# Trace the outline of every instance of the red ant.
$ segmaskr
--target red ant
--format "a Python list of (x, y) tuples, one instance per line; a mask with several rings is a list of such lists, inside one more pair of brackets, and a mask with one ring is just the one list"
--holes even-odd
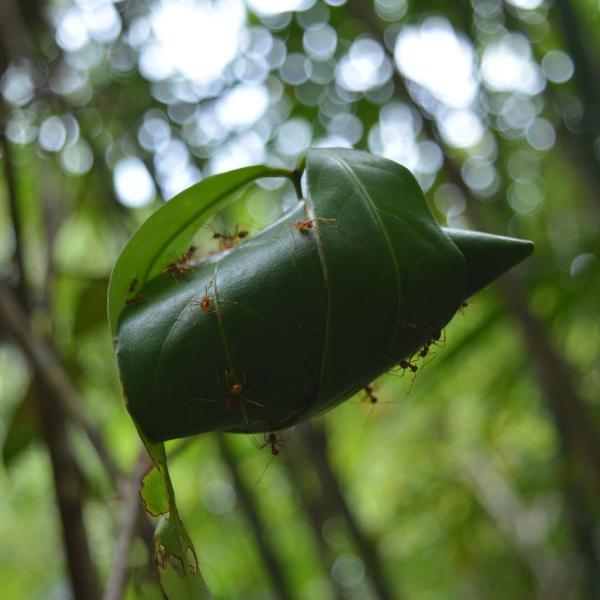
[(225, 386), (227, 390), (224, 394), (217, 398), (209, 399), (194, 399), (194, 401), (213, 402), (225, 397), (225, 408), (228, 413), (236, 409), (238, 398), (240, 402), (240, 407), (247, 422), (247, 417), (244, 403), (247, 402), (263, 409), (264, 405), (256, 401), (250, 399), (243, 394), (245, 382), (245, 377), (240, 384), (240, 382), (234, 382), (233, 371), (225, 370)]
[(211, 227), (207, 225), (213, 232), (212, 239), (219, 239), (219, 250), (222, 251), (230, 249), (235, 247), (238, 239), (239, 240), (246, 238), (250, 233), (246, 230), (239, 231), (239, 227), (237, 224), (233, 234), (223, 233), (218, 232)]
[(413, 363), (409, 360), (401, 360), (399, 364), (400, 368), (405, 372), (408, 368), (412, 373), (416, 373), (418, 369), (418, 366)]
[(293, 223), (288, 223), (288, 225), (292, 227), (301, 233), (305, 233), (313, 229), (316, 225), (316, 221), (329, 222), (335, 222), (336, 219), (319, 217), (317, 217), (313, 219), (300, 220)]
[(172, 275), (175, 279), (188, 273), (190, 269), (189, 262), (195, 257), (196, 246), (191, 245), (177, 260), (167, 264), (164, 273)]
[(257, 446), (258, 450), (266, 447), (270, 445), (272, 457), (278, 456), (285, 446), (286, 441), (281, 435), (277, 435), (274, 433), (269, 433), (268, 436), (265, 433), (265, 442), (261, 445)]
[(125, 304), (128, 306), (134, 305), (139, 303), (145, 300), (145, 296), (141, 295), (137, 295), (134, 297), (126, 300)]
[(458, 312), (460, 312), (464, 317), (465, 311), (466, 309), (471, 306), (477, 306), (478, 304), (477, 300), (470, 299), (464, 301), (459, 305)]
[(367, 400), (373, 405), (377, 403), (378, 401), (378, 397), (374, 395), (375, 390), (375, 386), (368, 385), (364, 387), (364, 391), (366, 396), (365, 400)]
[(197, 300), (193, 300), (190, 305), (195, 305), (200, 307), (201, 312), (206, 314), (211, 312), (211, 307), (215, 297), (209, 294), (209, 290), (212, 285), (212, 280), (205, 288), (205, 294)]
[(432, 345), (436, 345), (440, 341), (442, 333), (439, 329), (428, 328), (430, 335), (429, 339), (424, 343), (421, 349), (418, 354), (420, 358), (425, 358), (428, 354)]
[(284, 448), (287, 440), (282, 436), (272, 432), (267, 435), (265, 432), (264, 437), (264, 444), (258, 444), (252, 435), (250, 438), (257, 449), (262, 449), (269, 446), (271, 451), (271, 457), (256, 482), (258, 484), (275, 458), (279, 455)]
[(237, 383), (232, 385), (227, 395), (225, 405), (226, 411), (230, 412), (234, 410), (236, 406), (236, 399), (242, 395), (243, 389), (243, 384)]
[(411, 361), (411, 359), (407, 360), (401, 360), (398, 365), (402, 371), (401, 377), (407, 371), (405, 370), (409, 370), (413, 375), (410, 387), (408, 393), (412, 390), (417, 373), (419, 367)]
[(363, 402), (369, 402), (371, 406), (369, 413), (365, 422), (365, 425), (369, 420), (374, 410), (376, 405), (379, 406), (383, 404), (395, 404), (398, 402), (394, 400), (384, 401), (380, 401), (379, 396), (374, 394), (380, 389), (380, 385), (376, 383), (374, 384), (366, 385), (363, 389), (364, 395), (362, 399)]

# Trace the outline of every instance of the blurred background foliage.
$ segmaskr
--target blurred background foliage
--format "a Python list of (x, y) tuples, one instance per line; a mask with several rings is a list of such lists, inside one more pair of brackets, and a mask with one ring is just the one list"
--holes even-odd
[[(600, 397), (600, 235), (600, 3), (596, 0), (374, 0), (2, 0), (0, 7), (1, 176), (0, 233), (0, 425), (3, 465), (0, 469), (0, 577), (3, 599), (96, 597), (129, 564), (128, 598), (157, 598), (148, 551), (149, 522), (139, 519), (128, 558), (112, 560), (136, 495), (127, 489), (127, 473), (137, 487), (139, 439), (123, 407), (105, 312), (106, 282), (118, 253), (135, 227), (162, 202), (206, 175), (265, 161), (291, 167), (309, 145), (357, 147), (397, 160), (415, 173), (439, 222), (455, 227), (468, 227), (534, 239), (537, 252), (518, 271), (478, 296), (447, 328), (444, 343), (422, 362), (416, 376), (389, 374), (375, 384), (376, 405), (357, 397), (307, 426), (283, 434), (286, 448), (273, 462), (260, 437), (203, 435), (178, 448), (171, 462), (181, 513), (195, 542), (205, 578), (218, 599), (525, 598), (599, 598)], [(216, 230), (259, 229), (293, 204), (293, 190), (271, 185), (250, 187), (213, 225)], [(211, 251), (215, 243), (205, 230), (202, 242)]]

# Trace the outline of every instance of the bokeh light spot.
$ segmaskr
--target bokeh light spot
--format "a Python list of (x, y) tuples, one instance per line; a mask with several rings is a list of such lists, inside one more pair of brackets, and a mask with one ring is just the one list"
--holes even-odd
[(65, 143), (67, 136), (66, 128), (60, 117), (52, 116), (46, 119), (42, 124), (38, 136), (38, 141), (41, 148), (47, 151), (54, 152), (59, 152)]
[(90, 170), (93, 164), (93, 153), (88, 143), (81, 139), (76, 142), (64, 148), (60, 156), (60, 163), (65, 172), (74, 176), (79, 176), (84, 174)]
[(278, 132), (275, 142), (275, 148), (283, 154), (294, 156), (299, 154), (308, 148), (312, 140), (312, 128), (308, 122), (301, 118), (295, 118), (288, 121), (281, 126)]
[(208, 511), (216, 515), (224, 515), (232, 512), (235, 507), (236, 501), (236, 493), (231, 484), (225, 481), (217, 479), (213, 479), (203, 486), (202, 495), (202, 500), (204, 505)]
[(528, 127), (526, 136), (528, 142), (531, 146), (533, 148), (540, 151), (546, 151), (552, 148), (556, 140), (556, 136), (554, 128), (548, 120), (541, 118), (536, 118)]
[(331, 568), (331, 576), (337, 583), (345, 587), (352, 587), (358, 585), (364, 579), (365, 573), (365, 568), (363, 562), (357, 557), (355, 555), (347, 554), (337, 558)]
[(469, 41), (455, 33), (450, 24), (445, 19), (430, 17), (419, 27), (412, 26), (403, 28), (397, 39), (394, 55), (396, 65), (407, 77), (424, 87), (439, 100), (452, 107), (463, 108), (469, 107), (476, 97), (478, 87), (474, 72), (474, 51)]
[(574, 72), (574, 65), (572, 60), (569, 55), (564, 52), (557, 50), (551, 50), (545, 54), (542, 60), (542, 69), (547, 79), (555, 83), (564, 83), (570, 79)]
[(113, 176), (113, 180), (117, 196), (120, 202), (124, 205), (130, 207), (139, 207), (149, 203), (154, 199), (155, 193), (155, 188), (154, 183), (148, 170), (142, 161), (138, 158), (133, 156), (129, 156), (118, 161), (114, 169)]

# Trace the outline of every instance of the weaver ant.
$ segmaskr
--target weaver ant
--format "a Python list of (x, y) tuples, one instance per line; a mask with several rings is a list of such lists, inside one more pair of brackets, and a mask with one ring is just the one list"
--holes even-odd
[(191, 305), (200, 307), (201, 312), (206, 314), (211, 312), (211, 307), (215, 297), (209, 294), (209, 290), (213, 284), (211, 280), (208, 285), (205, 286), (205, 294), (198, 299), (191, 302)]
[(430, 335), (429, 339), (424, 343), (418, 354), (418, 357), (425, 358), (428, 354), (432, 345), (436, 345), (440, 341), (442, 334), (441, 330), (438, 329), (428, 328)]
[(337, 219), (320, 217), (316, 217), (315, 219), (310, 219), (300, 220), (293, 223), (288, 223), (288, 225), (292, 227), (301, 233), (305, 233), (313, 229), (316, 225), (316, 221), (329, 222), (333, 223)]
[(365, 400), (367, 400), (373, 405), (377, 403), (378, 401), (378, 397), (374, 395), (375, 390), (375, 386), (369, 385), (368, 385), (364, 387), (364, 391), (366, 396)]
[(364, 394), (361, 400), (364, 403), (368, 402), (370, 405), (370, 409), (364, 425), (368, 423), (376, 406), (379, 406), (389, 404), (397, 404), (398, 400), (385, 400), (381, 401), (379, 395), (380, 383), (372, 383), (371, 384), (364, 386), (362, 390)]
[(256, 485), (261, 481), (268, 468), (276, 457), (279, 455), (284, 448), (287, 440), (282, 435), (271, 432), (267, 435), (265, 432), (264, 437), (264, 443), (260, 444), (255, 440), (253, 436), (250, 436), (251, 441), (255, 446), (259, 450), (269, 446), (271, 451), (271, 457), (265, 466), (260, 476), (256, 481)]
[(268, 436), (265, 433), (265, 442), (262, 444), (257, 446), (258, 449), (262, 449), (268, 446), (270, 446), (272, 456), (274, 457), (280, 454), (280, 452), (284, 449), (286, 441), (282, 436), (274, 433), (269, 433)]
[[(264, 409), (264, 405), (256, 401), (250, 399), (244, 395), (245, 378), (240, 382), (236, 381), (232, 371), (225, 370), (225, 387), (227, 391), (217, 398), (207, 399), (194, 399), (194, 401), (207, 402), (213, 402), (225, 398), (225, 408), (228, 413), (236, 409), (238, 399), (240, 402), (240, 407), (246, 421), (248, 421), (244, 404), (246, 402)], [(218, 380), (220, 380), (217, 373)]]
[(125, 304), (128, 306), (134, 305), (139, 303), (145, 300), (145, 296), (141, 295), (137, 295), (134, 297), (126, 300)]
[(464, 301), (459, 305), (457, 312), (460, 312), (464, 317), (465, 311), (466, 309), (471, 306), (476, 306), (478, 305), (478, 301), (473, 299), (469, 299)]
[(196, 246), (191, 245), (177, 260), (167, 264), (164, 271), (164, 274), (169, 274), (175, 278), (175, 279), (188, 273), (190, 269), (189, 262), (195, 257)]
[(239, 225), (236, 225), (235, 229), (233, 234), (223, 233), (218, 232), (208, 225), (207, 227), (213, 232), (212, 239), (219, 239), (219, 250), (222, 251), (230, 249), (236, 247), (237, 241), (246, 238), (250, 233), (246, 230), (239, 230)]
[(404, 371), (409, 370), (413, 373), (416, 373), (418, 369), (418, 366), (410, 361), (411, 360), (401, 360), (399, 363), (400, 368)]

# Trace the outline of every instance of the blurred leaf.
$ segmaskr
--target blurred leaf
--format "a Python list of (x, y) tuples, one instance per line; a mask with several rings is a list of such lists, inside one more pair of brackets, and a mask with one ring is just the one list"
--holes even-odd
[[(235, 250), (215, 256), (206, 264), (195, 266), (182, 261), (183, 269), (173, 277), (157, 276), (142, 289), (145, 300), (125, 310), (118, 329), (116, 351), (129, 410), (145, 434), (155, 442), (210, 431), (273, 431), (283, 429), (341, 402), (436, 337), (467, 296), (531, 253), (531, 243), (495, 236), (442, 229), (436, 223), (412, 174), (397, 163), (354, 150), (309, 150), (306, 165), (308, 197), (278, 221)], [(196, 214), (184, 215), (178, 229), (187, 231), (198, 225)], [(168, 204), (151, 217), (160, 222)]]
[(165, 596), (155, 574), (146, 566), (142, 568), (136, 568), (132, 569), (132, 574), (127, 597), (138, 598), (141, 600), (164, 600)]
[(108, 280), (104, 279), (99, 279), (87, 284), (80, 295), (75, 314), (74, 325), (74, 336), (79, 337), (93, 330), (98, 326), (105, 325), (106, 315), (106, 298), (108, 286)]
[(29, 386), (26, 393), (17, 405), (9, 422), (7, 428), (7, 432), (3, 442), (2, 452), (2, 456), (4, 464), (8, 469), (11, 466), (15, 458), (33, 442), (37, 440), (41, 434), (36, 407), (37, 397), (36, 399), (37, 388), (33, 380)]
[(182, 599), (199, 600), (213, 598), (200, 575), (197, 559), (193, 545), (187, 533), (180, 522), (161, 517), (155, 533), (154, 541), (155, 547), (155, 555), (162, 588), (169, 600), (178, 600)]
[(115, 333), (119, 316), (125, 305), (127, 298), (134, 298), (151, 278), (163, 272), (166, 264), (177, 259), (187, 248), (195, 232), (204, 223), (214, 214), (232, 200), (231, 195), (250, 182), (262, 177), (289, 177), (291, 172), (266, 166), (254, 166), (240, 169), (205, 179), (185, 190), (166, 203), (141, 225), (122, 251), (111, 275), (108, 296), (108, 316), (113, 333)]

